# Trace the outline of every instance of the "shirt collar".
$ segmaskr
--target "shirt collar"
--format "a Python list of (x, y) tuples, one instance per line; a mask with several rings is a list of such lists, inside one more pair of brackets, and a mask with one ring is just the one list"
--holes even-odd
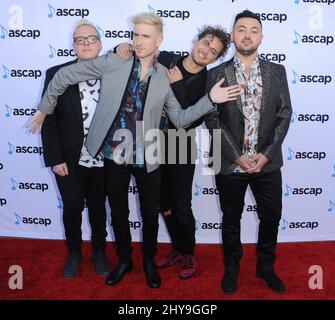
[[(245, 66), (243, 62), (241, 61), (239, 57), (235, 55), (234, 58), (234, 65), (237, 69), (241, 69), (244, 73), (245, 69)], [(259, 57), (257, 56), (254, 61), (253, 61), (251, 65), (251, 69), (254, 70), (258, 68), (259, 66)]]

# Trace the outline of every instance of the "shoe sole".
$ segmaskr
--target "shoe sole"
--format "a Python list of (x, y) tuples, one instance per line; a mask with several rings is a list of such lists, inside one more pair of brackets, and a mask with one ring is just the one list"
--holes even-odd
[(125, 275), (133, 270), (133, 267), (129, 267), (131, 268), (127, 268), (124, 272), (122, 276), (115, 282), (111, 283), (107, 283), (107, 279), (105, 282), (105, 284), (110, 286), (114, 285), (118, 283), (122, 280)]

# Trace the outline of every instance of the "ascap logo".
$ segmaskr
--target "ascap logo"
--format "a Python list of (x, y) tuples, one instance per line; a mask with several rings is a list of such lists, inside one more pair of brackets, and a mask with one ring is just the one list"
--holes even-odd
[(301, 43), (306, 44), (306, 43), (311, 44), (309, 43), (324, 44), (328, 46), (328, 45), (333, 43), (334, 41), (334, 37), (329, 35), (302, 35), (296, 31), (294, 29), (294, 38), (293, 43), (297, 45), (297, 44)]
[(293, 69), (293, 79), (291, 82), (292, 84), (296, 84), (299, 82), (304, 84), (307, 83), (323, 84), (326, 85), (332, 82), (332, 78), (331, 75), (300, 75), (296, 72)]
[(335, 3), (335, 0), (294, 0), (295, 5), (296, 4), (303, 3), (301, 2), (305, 3), (309, 3), (314, 4), (312, 3), (323, 4), (330, 5)]
[(180, 19), (184, 20), (189, 18), (190, 16), (190, 12), (186, 10), (180, 11), (182, 10), (170, 10), (154, 9), (152, 6), (148, 5), (149, 11), (150, 13), (154, 13), (163, 18), (173, 18)]
[(81, 17), (82, 19), (88, 16), (90, 13), (88, 9), (78, 8), (54, 8), (52, 5), (48, 4), (48, 17), (51, 18), (56, 17), (54, 16), (61, 17), (69, 17), (67, 16), (76, 17)]
[(322, 194), (323, 190), (321, 187), (290, 187), (289, 185), (285, 184), (285, 192), (284, 194), (286, 197), (291, 195), (295, 196), (300, 195), (310, 195), (317, 196), (321, 194)]
[(37, 79), (42, 76), (42, 72), (41, 70), (25, 69), (10, 69), (3, 65), (2, 64), (3, 72), (3, 77), (4, 79), (8, 79), (9, 77), (16, 78), (25, 78), (30, 77), (28, 78), (33, 78)]
[(19, 189), (20, 190), (27, 190), (40, 191), (44, 192), (45, 191), (49, 188), (47, 183), (31, 182), (18, 182), (12, 178), (11, 179), (11, 190), (15, 191)]
[(8, 106), (10, 105), (5, 104), (5, 117), (10, 118), (8, 117), (15, 116), (32, 116), (36, 113), (36, 109), (28, 108), (15, 108)]
[(246, 212), (257, 212), (257, 205), (247, 205), (246, 208)]
[(209, 187), (202, 187), (196, 183), (195, 184), (195, 190), (194, 194), (195, 196), (199, 196), (200, 194), (207, 195), (211, 195), (215, 194), (219, 195), (219, 192), (217, 188)]
[(260, 56), (261, 58), (266, 60), (269, 61), (273, 62), (280, 63), (286, 60), (286, 55), (282, 53), (261, 53)]
[(128, 193), (130, 193), (134, 195), (139, 192), (138, 189), (138, 187), (136, 186), (128, 186)]
[(3, 39), (5, 39), (7, 35), (10, 38), (30, 38), (35, 39), (39, 37), (40, 37), (41, 33), (40, 30), (36, 29), (32, 30), (34, 29), (10, 29), (8, 30), (1, 25), (0, 26), (1, 34), (0, 38)]
[(297, 121), (302, 122), (319, 122), (323, 124), (324, 123), (328, 121), (329, 121), (330, 117), (329, 114), (297, 114), (294, 112), (293, 111), (291, 119), (291, 123), (293, 123)]
[(222, 223), (202, 223), (201, 228), (202, 229), (207, 230), (218, 229), (222, 229)]
[(49, 225), (51, 225), (52, 222), (50, 218), (34, 217), (22, 217), (15, 213), (15, 224), (17, 225), (22, 224), (20, 223), (27, 224), (42, 225), (46, 227)]
[(326, 152), (307, 151), (295, 151), (290, 148), (288, 148), (288, 154), (289, 154), (287, 158), (288, 161), (295, 159), (300, 160), (298, 159), (317, 160), (322, 160), (326, 158)]
[(57, 57), (70, 57), (68, 56), (74, 57), (76, 56), (75, 51), (72, 49), (64, 49), (56, 48), (50, 44), (49, 45), (49, 55), (48, 55), (50, 59)]
[(281, 23), (287, 20), (287, 15), (283, 13), (256, 13), (263, 22), (265, 20), (269, 21), (273, 21)]
[(129, 227), (135, 230), (141, 228), (141, 222), (139, 221), (129, 221)]
[(188, 56), (189, 54), (189, 52), (187, 51), (180, 51), (178, 50), (174, 51), (172, 50), (168, 52), (179, 55), (185, 57), (183, 56)]
[(41, 156), (43, 153), (43, 149), (42, 147), (32, 146), (15, 146), (9, 142), (8, 141), (8, 145), (9, 151), (8, 149), (8, 154), (13, 155), (14, 153), (21, 154), (38, 154)]
[(284, 219), (281, 219), (281, 230), (292, 229), (310, 229), (312, 230), (318, 228), (319, 224), (317, 221), (304, 221), (290, 222)]

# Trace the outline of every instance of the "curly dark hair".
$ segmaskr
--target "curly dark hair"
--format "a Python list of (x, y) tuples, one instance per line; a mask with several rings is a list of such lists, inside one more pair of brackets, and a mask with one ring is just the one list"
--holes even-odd
[(218, 26), (204, 26), (204, 27), (200, 32), (197, 37), (198, 40), (200, 40), (208, 35), (209, 35), (213, 37), (217, 37), (221, 42), (223, 46), (223, 48), (218, 54), (217, 58), (221, 58), (220, 57), (225, 55), (227, 52), (230, 46), (231, 40), (230, 34), (225, 31), (222, 27)]

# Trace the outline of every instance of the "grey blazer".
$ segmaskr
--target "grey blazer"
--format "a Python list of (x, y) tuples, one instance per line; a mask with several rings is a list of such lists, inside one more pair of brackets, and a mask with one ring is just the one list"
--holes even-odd
[[(292, 110), (286, 74), (284, 66), (260, 59), (260, 64), (262, 79), (262, 97), (257, 152), (262, 153), (271, 160), (263, 167), (262, 171), (266, 172), (270, 172), (280, 168), (283, 164), (281, 146), (289, 128)], [(225, 174), (229, 174), (233, 172), (234, 168), (234, 162), (242, 153), (244, 138), (244, 119), (242, 105), (240, 97), (235, 101), (231, 101), (224, 103), (218, 107), (216, 111), (212, 112), (205, 117), (206, 126), (210, 129), (221, 129), (221, 146), (212, 141), (212, 148), (221, 148), (221, 166), (220, 173)], [(233, 60), (232, 59), (210, 70), (208, 75), (207, 86), (208, 91), (218, 81), (223, 78), (225, 79), (224, 84), (226, 86), (237, 84)]]
[[(58, 71), (49, 85), (38, 107), (40, 111), (46, 114), (52, 114), (55, 108), (57, 101), (57, 97), (63, 93), (68, 86), (76, 84), (83, 81), (97, 78), (101, 79), (101, 88), (100, 95), (95, 114), (92, 120), (91, 124), (85, 144), (91, 155), (95, 156), (99, 151), (104, 141), (114, 119), (120, 107), (132, 68), (134, 58), (124, 59), (109, 51), (107, 54), (91, 60), (71, 65), (63, 68)], [(205, 114), (216, 109), (210, 101), (207, 95), (200, 99), (196, 104), (189, 108), (183, 110), (172, 92), (168, 78), (166, 73), (167, 69), (159, 63), (156, 71), (152, 76), (149, 86), (145, 103), (143, 117), (144, 135), (151, 129), (158, 129), (160, 124), (161, 116), (164, 107), (170, 119), (177, 128), (186, 127)], [(150, 163), (146, 160), (147, 171), (150, 172), (156, 169), (160, 163)], [(153, 142), (145, 141), (145, 149)], [(158, 140), (159, 145), (162, 140)]]

